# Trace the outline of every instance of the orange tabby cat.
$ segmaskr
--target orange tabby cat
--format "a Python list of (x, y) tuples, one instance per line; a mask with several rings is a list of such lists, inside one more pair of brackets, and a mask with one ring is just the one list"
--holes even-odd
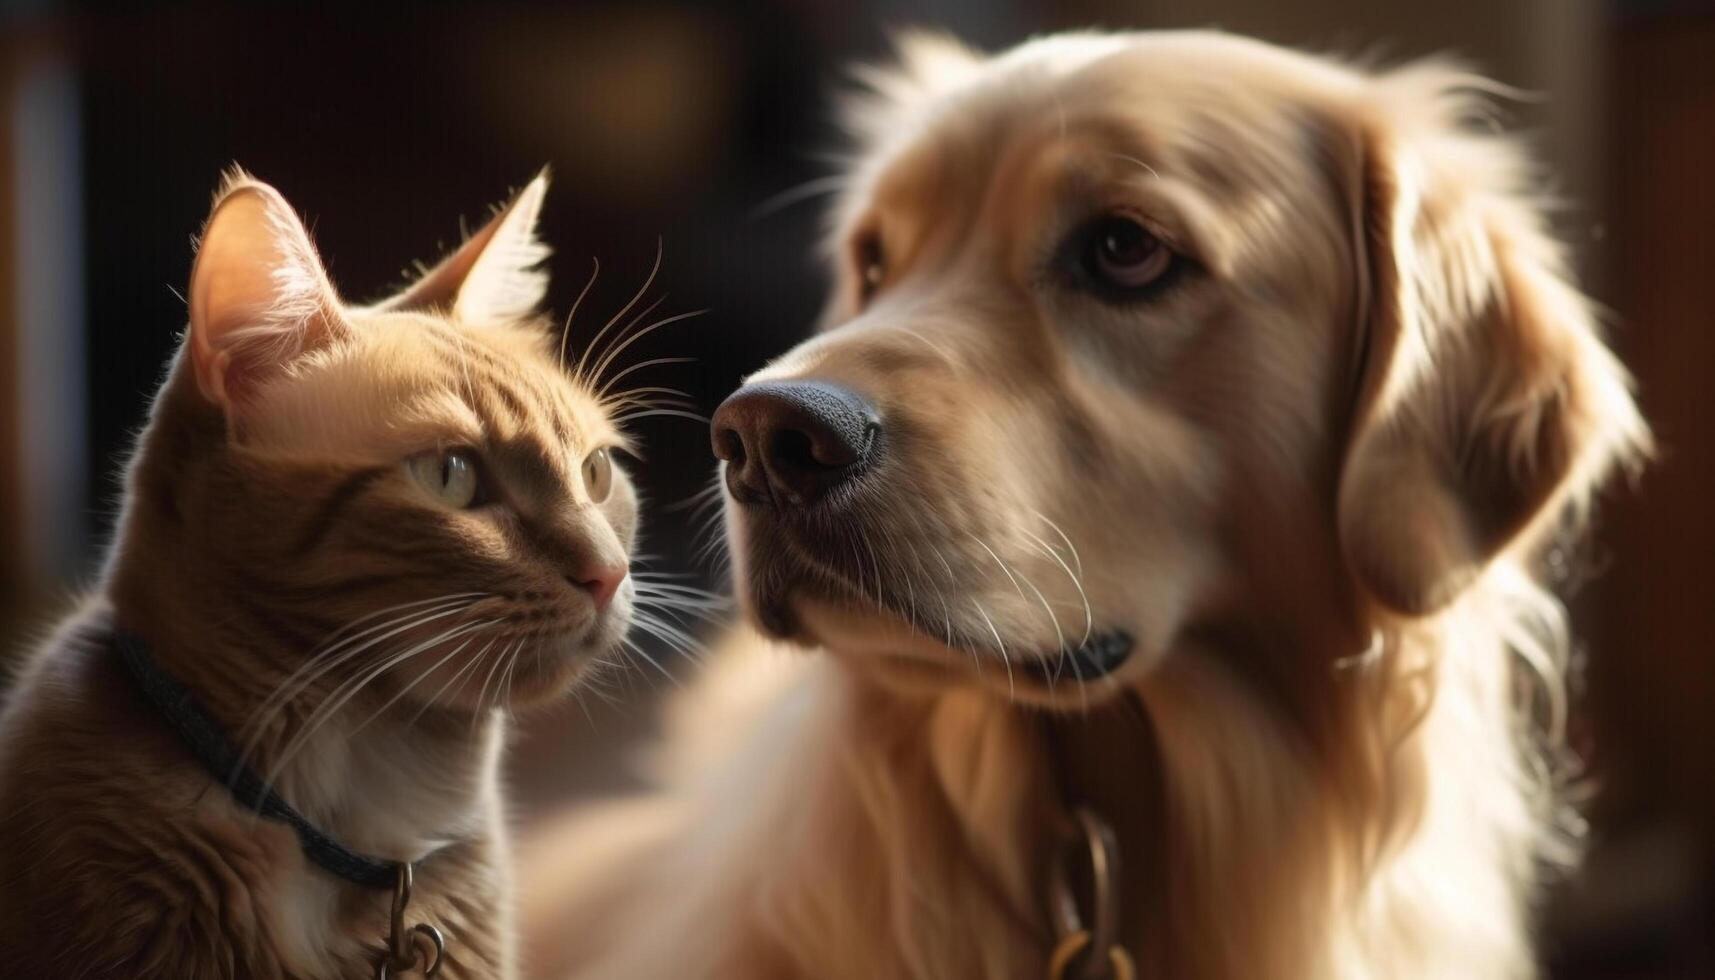
[[(434, 958), (431, 927), (446, 938), (440, 978), (512, 977), (505, 833), (497, 770), (506, 710), (547, 702), (624, 640), (636, 595), (627, 574), (636, 516), (635, 492), (608, 452), (624, 443), (599, 397), (560, 368), (546, 324), (534, 316), (547, 282), (533, 229), (547, 184), (540, 176), (470, 241), (398, 296), (367, 308), (340, 302), (298, 217), (274, 189), (236, 173), (218, 193), (190, 278), (189, 327), (128, 469), (124, 513), (97, 592), (27, 664), (0, 719), (0, 973), (17, 978), (352, 978), (424, 969)], [(386, 953), (400, 862), (411, 862), (415, 880), (392, 953)]]

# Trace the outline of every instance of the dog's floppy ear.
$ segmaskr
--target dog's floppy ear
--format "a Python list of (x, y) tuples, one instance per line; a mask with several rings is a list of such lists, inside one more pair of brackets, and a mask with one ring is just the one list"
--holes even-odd
[(1649, 435), (1630, 394), (1630, 378), (1600, 339), (1590, 302), (1570, 284), (1562, 250), (1547, 234), (1539, 206), (1527, 195), (1524, 154), (1501, 137), (1469, 133), (1464, 123), (1480, 104), (1471, 93), (1471, 77), (1436, 65), (1399, 70), (1378, 80), (1363, 135), (1362, 244), (1369, 295), (1362, 317), (1358, 392), (1338, 499), (1339, 530), (1346, 559), (1361, 588), (1384, 606), (1404, 615), (1429, 615), (1453, 601), (1496, 555), (1511, 547), (1528, 547), (1567, 505), (1582, 506), (1616, 462), (1638, 462), (1648, 451)]

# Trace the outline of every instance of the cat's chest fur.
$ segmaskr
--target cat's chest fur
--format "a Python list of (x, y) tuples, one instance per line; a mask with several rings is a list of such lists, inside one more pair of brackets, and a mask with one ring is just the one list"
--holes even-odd
[[(75, 629), (44, 651), (19, 680), (10, 709), (0, 719), (0, 834), (10, 845), (0, 852), (0, 956), (23, 976), (295, 978), (309, 980), (370, 976), (386, 934), (391, 893), (350, 884), (309, 863), (289, 826), (248, 813), (209, 775), (97, 649), (77, 642)], [(474, 758), (452, 759), (432, 750), (414, 753), (381, 733), (334, 725), (310, 741), (281, 779), (282, 794), (318, 827), (361, 854), (416, 859), (416, 886), (406, 922), (431, 922), (448, 938), (442, 977), (487, 980), (511, 977), (504, 832), (495, 771), (501, 734), (486, 734)], [(66, 961), (67, 950), (79, 950), (77, 965)]]
[[(453, 758), (405, 740), (364, 738), (346, 720), (325, 725), (304, 747), (303, 758), (281, 781), (282, 790), (319, 826), (339, 828), (341, 843), (359, 852), (412, 860), (417, 881), (406, 923), (429, 922), (449, 939), (449, 958), (440, 976), (509, 977), (508, 953), (490, 940), (506, 916), (503, 899), (509, 892), (498, 776), (503, 739), (499, 722), (487, 722), (475, 758)], [(333, 976), (347, 976), (349, 962), (370, 963), (388, 922), (372, 913), (386, 909), (391, 897), (382, 893), (366, 903), (351, 895), (352, 887), (312, 868), (302, 867), (285, 877), (277, 916), (283, 946), (291, 946), (293, 957)]]

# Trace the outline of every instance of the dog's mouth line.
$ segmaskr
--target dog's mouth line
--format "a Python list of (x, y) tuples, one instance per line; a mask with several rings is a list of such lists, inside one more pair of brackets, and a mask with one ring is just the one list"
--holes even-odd
[[(1026, 657), (1016, 656), (1018, 648), (1005, 644), (1000, 636), (984, 639), (950, 632), (921, 621), (908, 611), (851, 591), (839, 590), (838, 601), (858, 604), (898, 619), (914, 632), (959, 653), (977, 656), (979, 666), (988, 661), (1051, 688), (1062, 682), (1090, 683), (1108, 678), (1128, 662), (1135, 648), (1135, 639), (1123, 628), (1094, 629), (1079, 641)], [(795, 631), (797, 618), (788, 612), (791, 602), (782, 594), (768, 604), (762, 615), (772, 622), (763, 625), (783, 635)]]
[(1129, 660), (1135, 645), (1132, 635), (1118, 628), (1093, 632), (1074, 646), (1061, 648), (1057, 656), (1031, 658), (1017, 665), (1022, 672), (1051, 687), (1061, 681), (1070, 680), (1082, 683), (1105, 679), (1114, 673)]
[[(1012, 655), (1025, 646), (1009, 644), (1000, 636), (985, 637), (926, 622), (906, 603), (895, 602), (853, 581), (847, 570), (823, 560), (816, 552), (790, 537), (775, 546), (784, 545), (789, 564), (815, 577), (822, 599), (864, 607), (898, 619), (914, 632), (959, 653), (976, 656), (978, 666), (988, 662), (1052, 689), (1061, 682), (1088, 683), (1107, 679), (1128, 662), (1136, 646), (1132, 634), (1121, 628), (1092, 629), (1078, 642), (1068, 642), (1057, 649), (1044, 648), (1027, 657)], [(755, 608), (764, 629), (784, 637), (799, 632), (799, 623), (787, 590), (769, 589)]]
[(936, 634), (894, 610), (884, 610), (901, 617), (912, 629), (933, 639), (957, 653), (976, 656), (979, 670), (985, 664), (1003, 669), (1009, 678), (1027, 679), (1053, 690), (1060, 683), (1088, 684), (1109, 678), (1128, 662), (1135, 648), (1134, 638), (1125, 629), (1115, 628), (1093, 631), (1080, 641), (1052, 651), (1045, 649), (1030, 656), (1018, 656), (1020, 648), (1009, 645), (1004, 647), (995, 642), (978, 642), (955, 636), (953, 642), (947, 642), (945, 634)]

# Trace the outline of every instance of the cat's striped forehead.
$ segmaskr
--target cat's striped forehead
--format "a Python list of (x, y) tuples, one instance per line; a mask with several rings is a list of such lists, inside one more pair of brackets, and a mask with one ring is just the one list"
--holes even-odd
[(601, 446), (626, 445), (593, 393), (563, 368), (545, 330), (533, 325), (468, 326), (437, 317), (412, 313), (378, 313), (355, 319), (352, 341), (311, 355), (260, 394), (244, 442), (255, 451), (293, 456), (311, 454), (342, 462), (381, 462), (424, 451), (460, 445), (497, 448), (570, 474), (585, 453)]

